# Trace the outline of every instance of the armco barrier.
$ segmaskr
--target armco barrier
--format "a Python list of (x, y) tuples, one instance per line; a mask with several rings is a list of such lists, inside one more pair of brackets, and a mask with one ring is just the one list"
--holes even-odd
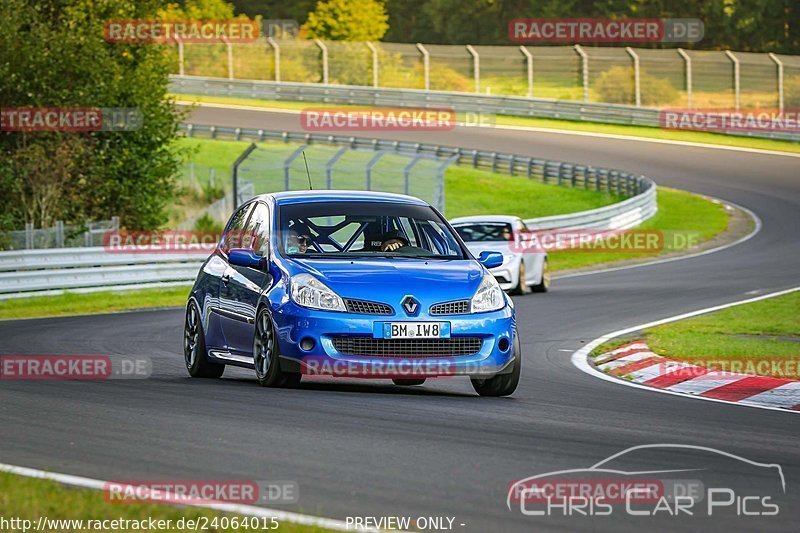
[[(609, 169), (534, 158), (525, 156), (417, 143), (327, 135), (190, 125), (183, 127), (187, 135), (258, 141), (275, 140), (287, 142), (322, 143), (380, 150), (392, 150), (402, 153), (427, 153), (455, 158), (457, 163), (557, 185), (613, 192), (628, 196), (625, 200), (605, 207), (572, 214), (527, 219), (526, 224), (532, 229), (625, 229), (634, 227), (655, 214), (657, 210), (657, 191), (655, 183), (643, 176)], [(188, 253), (125, 254), (109, 251), (103, 247), (0, 252), (0, 299), (75, 289), (88, 290), (136, 288), (181, 283), (189, 284), (195, 279), (200, 265), (205, 258), (202, 254)]]
[[(499, 96), (428, 90), (380, 88), (342, 85), (327, 85), (308, 83), (237, 80), (188, 76), (170, 76), (170, 90), (177, 94), (220, 96), (298, 102), (308, 102), (310, 107), (317, 103), (388, 107), (441, 108), (453, 109), (458, 112), (471, 112), (501, 115), (559, 119), (614, 124), (660, 127), (660, 113), (659, 109), (617, 104), (595, 103), (513, 96)], [(800, 141), (800, 135), (796, 133), (771, 131), (754, 131), (730, 133), (736, 135), (783, 140)]]

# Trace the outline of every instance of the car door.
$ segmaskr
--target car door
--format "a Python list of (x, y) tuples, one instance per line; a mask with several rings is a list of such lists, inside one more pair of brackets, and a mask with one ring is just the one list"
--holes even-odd
[[(262, 289), (269, 281), (266, 269), (234, 265), (230, 265), (221, 280), (221, 304), (223, 312), (223, 330), (228, 349), (232, 354), (251, 356), (256, 312)], [(239, 248), (250, 248), (260, 255), (267, 255), (269, 247), (270, 209), (264, 202), (258, 201), (253, 203), (253, 209), (245, 226)]]
[(230, 249), (240, 247), (240, 241), (253, 208), (253, 203), (248, 203), (241, 207), (231, 216), (219, 245), (217, 252), (223, 264), (218, 278), (217, 297), (211, 310), (217, 318), (222, 339), (221, 348), (228, 351), (228, 343), (225, 337), (225, 323), (232, 319), (228, 310), (232, 307), (226, 302), (229, 297), (227, 286), (233, 269), (228, 260), (228, 253)]

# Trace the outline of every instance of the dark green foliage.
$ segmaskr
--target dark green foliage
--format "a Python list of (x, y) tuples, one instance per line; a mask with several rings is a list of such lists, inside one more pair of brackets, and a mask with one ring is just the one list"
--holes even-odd
[(173, 178), (178, 168), (179, 157), (172, 148), (180, 117), (166, 98), (168, 65), (163, 46), (154, 44), (114, 44), (103, 41), (103, 23), (109, 19), (155, 19), (161, 3), (154, 0), (102, 0), (90, 3), (77, 0), (4, 0), (0, 5), (0, 94), (3, 107), (138, 108), (144, 120), (138, 131), (106, 132), (7, 132), (0, 135), (0, 225), (6, 229), (32, 222), (38, 226), (46, 226), (58, 219), (73, 222), (119, 215), (126, 228), (151, 229), (166, 222), (165, 206), (173, 199), (175, 188)]

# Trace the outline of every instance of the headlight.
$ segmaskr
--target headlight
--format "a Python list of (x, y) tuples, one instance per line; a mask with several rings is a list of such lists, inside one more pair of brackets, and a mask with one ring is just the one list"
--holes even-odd
[(292, 277), (290, 282), (291, 286), (290, 292), (292, 300), (298, 305), (309, 308), (334, 311), (347, 311), (342, 299), (334, 292), (323, 283), (313, 276), (309, 274), (299, 274)]
[(471, 310), (473, 313), (494, 311), (503, 308), (505, 304), (505, 298), (502, 290), (493, 275), (489, 274), (485, 274), (476, 292), (471, 301)]

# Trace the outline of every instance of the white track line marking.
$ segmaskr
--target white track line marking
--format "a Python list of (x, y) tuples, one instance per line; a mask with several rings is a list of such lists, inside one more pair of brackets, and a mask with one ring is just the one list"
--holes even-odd
[[(800, 153), (716, 144), (666, 139), (661, 139), (628, 135), (597, 132), (589, 132), (542, 127), (510, 125), (501, 124), (489, 127), (476, 125), (459, 124), (460, 127), (467, 127), (488, 129), (489, 128), (554, 134), (612, 139), (630, 141), (645, 142), (711, 149), (715, 149), (767, 155), (800, 158)], [(287, 114), (301, 114), (301, 110), (232, 104), (216, 103), (187, 100), (175, 100), (176, 105), (267, 112)], [(793, 142), (776, 140), (776, 142)], [(608, 126), (615, 126), (613, 123)], [(763, 139), (768, 141), (772, 139)]]
[[(338, 520), (325, 518), (285, 511), (246, 505), (209, 501), (201, 503), (184, 504), (189, 506), (212, 509), (218, 511), (243, 515), (269, 518), (274, 517), (279, 521), (341, 531), (378, 531), (373, 529), (362, 529), (352, 526), (348, 528), (346, 522)], [(0, 463), (0, 471), (31, 478), (44, 479), (67, 485), (96, 490), (104, 490), (108, 482), (100, 480), (65, 474), (55, 473), (24, 467)]]
[(702, 309), (619, 330), (602, 336), (593, 340), (580, 349), (574, 352), (571, 357), (571, 363), (580, 370), (594, 377), (618, 384), (659, 393), (707, 401), (730, 404), (789, 413), (800, 414), (800, 411), (794, 411), (763, 405), (753, 405), (743, 402), (736, 402), (701, 396), (695, 396), (640, 384), (617, 378), (604, 373), (590, 364), (587, 357), (595, 348), (612, 339), (624, 335), (660, 325), (736, 306), (755, 302), (795, 292), (800, 290), (799, 286), (756, 297)]

